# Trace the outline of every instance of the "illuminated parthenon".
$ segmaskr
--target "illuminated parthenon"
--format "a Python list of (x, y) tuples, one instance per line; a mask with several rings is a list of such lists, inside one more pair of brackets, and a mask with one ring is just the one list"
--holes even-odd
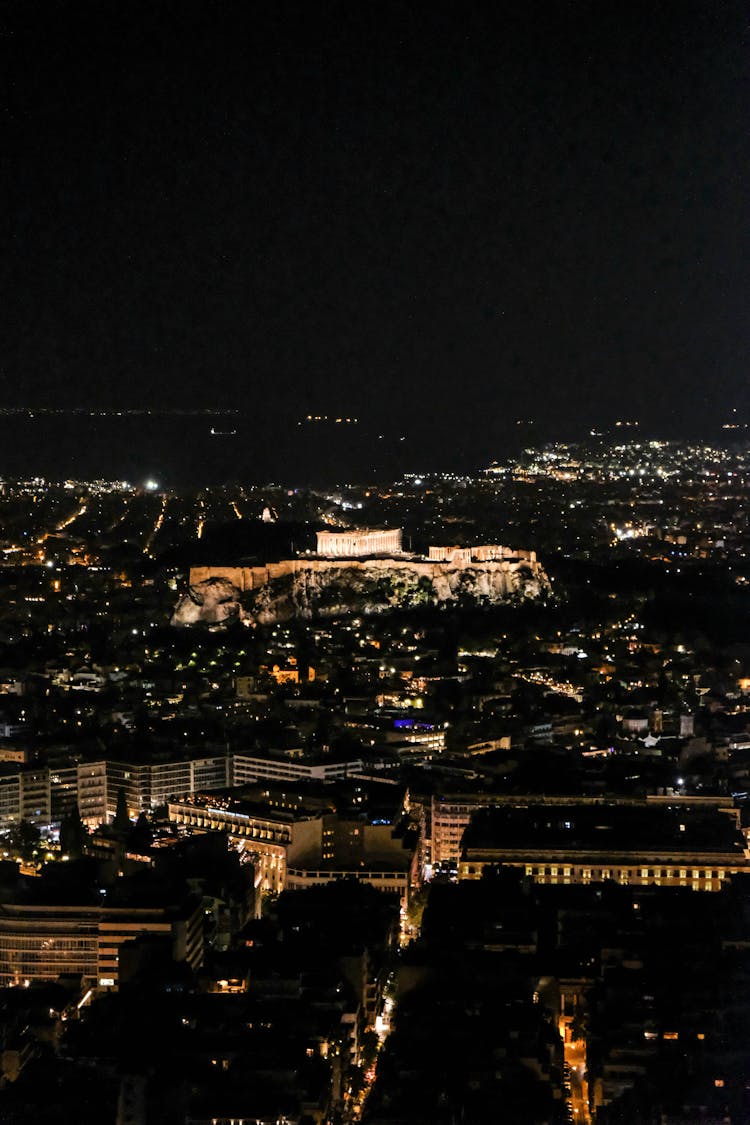
[(398, 555), (402, 553), (402, 529), (361, 529), (355, 530), (321, 531), (317, 532), (317, 554), (326, 557), (360, 557), (374, 555)]

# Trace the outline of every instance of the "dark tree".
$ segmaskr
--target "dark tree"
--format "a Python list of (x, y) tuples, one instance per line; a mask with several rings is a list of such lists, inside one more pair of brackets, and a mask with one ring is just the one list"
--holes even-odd
[(82, 821), (77, 803), (71, 811), (62, 819), (60, 829), (60, 843), (61, 851), (73, 858), (79, 858), (83, 854), (88, 833)]
[(146, 853), (150, 848), (153, 841), (153, 834), (150, 823), (145, 813), (141, 813), (138, 818), (128, 840), (128, 848), (132, 851), (141, 854)]
[(128, 810), (126, 797), (124, 789), (120, 788), (117, 794), (117, 801), (116, 810), (112, 825), (113, 829), (118, 832), (129, 832), (133, 826), (128, 814)]
[(26, 820), (23, 820), (11, 830), (9, 841), (11, 850), (27, 862), (32, 860), (38, 852), (41, 846), (41, 832), (37, 826)]

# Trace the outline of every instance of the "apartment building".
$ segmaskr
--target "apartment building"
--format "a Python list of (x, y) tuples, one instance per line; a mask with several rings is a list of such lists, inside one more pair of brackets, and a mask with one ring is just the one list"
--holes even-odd
[(359, 759), (351, 761), (303, 760), (296, 758), (276, 756), (256, 756), (239, 753), (233, 756), (233, 785), (240, 785), (262, 780), (285, 782), (310, 781), (334, 781), (351, 776), (360, 775), (364, 772), (364, 763)]
[(133, 818), (167, 802), (170, 798), (201, 791), (210, 791), (226, 788), (231, 782), (231, 759), (224, 754), (209, 757), (136, 763), (108, 760), (80, 763), (62, 767), (44, 767), (24, 769), (11, 765), (3, 767), (0, 773), (0, 829), (9, 827), (24, 819), (43, 827), (59, 823), (77, 804), (82, 820), (91, 828), (111, 818), (115, 813), (120, 789), (124, 792), (129, 814)]

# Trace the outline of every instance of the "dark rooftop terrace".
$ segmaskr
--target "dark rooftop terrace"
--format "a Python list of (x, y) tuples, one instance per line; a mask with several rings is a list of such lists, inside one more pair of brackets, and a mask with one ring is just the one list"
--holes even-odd
[(741, 859), (747, 846), (732, 813), (717, 809), (601, 805), (591, 806), (572, 803), (550, 806), (505, 807), (480, 810), (474, 815), (463, 837), (463, 851), (506, 849), (563, 850), (567, 852), (635, 854), (652, 853), (732, 853)]

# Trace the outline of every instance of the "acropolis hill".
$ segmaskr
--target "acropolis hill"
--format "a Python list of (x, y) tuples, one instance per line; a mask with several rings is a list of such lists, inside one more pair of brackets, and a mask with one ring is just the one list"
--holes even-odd
[(197, 566), (190, 569), (188, 590), (180, 599), (171, 620), (174, 625), (219, 625), (238, 619), (246, 623), (270, 624), (294, 618), (334, 617), (350, 613), (374, 614), (400, 608), (467, 603), (492, 605), (545, 596), (550, 588), (548, 579), (534, 552), (513, 550), (495, 545), (472, 547), (430, 546), (426, 559), (401, 552), (401, 530), (376, 530), (357, 532), (318, 532), (318, 553), (256, 566)]

